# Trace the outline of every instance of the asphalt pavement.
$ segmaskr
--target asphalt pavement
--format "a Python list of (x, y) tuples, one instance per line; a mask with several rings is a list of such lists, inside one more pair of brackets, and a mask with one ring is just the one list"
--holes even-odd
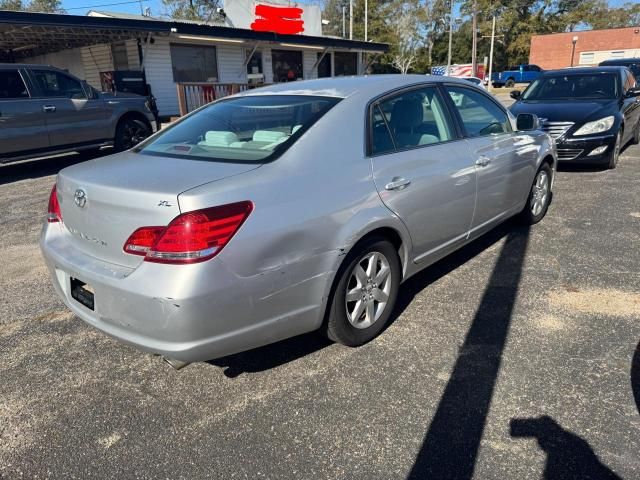
[(71, 315), (55, 295), (36, 244), (55, 172), (84, 158), (73, 156), (0, 168), (0, 418), (0, 479), (30, 478), (305, 479), (351, 479), (458, 478), (497, 479), (640, 478), (640, 147), (630, 147), (623, 154), (617, 170), (567, 167), (557, 175), (554, 200), (544, 221), (528, 229), (510, 221), (403, 284), (393, 323), (379, 338), (357, 349), (332, 344), (313, 334), (176, 371), (155, 357), (112, 340)]

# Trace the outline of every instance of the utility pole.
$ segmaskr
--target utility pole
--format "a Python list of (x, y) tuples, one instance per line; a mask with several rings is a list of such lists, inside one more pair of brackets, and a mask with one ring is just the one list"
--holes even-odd
[(368, 0), (365, 0), (364, 5), (364, 41), (367, 42), (368, 40)]
[(346, 38), (346, 6), (344, 3), (342, 6), (342, 37), (345, 38)]
[(472, 28), (472, 76), (477, 76), (477, 2), (478, 1), (474, 0), (473, 5)]
[(352, 40), (353, 38), (353, 0), (350, 0), (349, 3), (349, 39)]
[(451, 5), (449, 23), (449, 29), (448, 48), (448, 52), (447, 69), (444, 75), (449, 75), (451, 66), (452, 54), (452, 39), (454, 15), (453, 14), (454, 0), (450, 0)]
[(492, 23), (492, 28), (490, 48), (489, 63), (488, 86), (489, 90), (491, 88), (492, 64), (493, 62), (494, 40), (495, 38), (496, 16), (494, 12)]

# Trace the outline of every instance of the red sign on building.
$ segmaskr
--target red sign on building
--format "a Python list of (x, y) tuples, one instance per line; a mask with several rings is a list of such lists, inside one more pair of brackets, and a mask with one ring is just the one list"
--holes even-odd
[(283, 34), (297, 34), (304, 31), (304, 23), (302, 19), (303, 9), (295, 7), (278, 7), (261, 4), (257, 4), (255, 10), (256, 19), (250, 26), (252, 30), (257, 31), (273, 32)]

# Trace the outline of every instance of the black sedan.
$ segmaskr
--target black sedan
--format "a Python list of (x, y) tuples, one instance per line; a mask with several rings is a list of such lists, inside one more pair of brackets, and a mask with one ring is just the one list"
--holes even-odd
[(626, 67), (591, 67), (587, 68), (565, 69), (545, 72), (522, 93), (515, 91), (510, 95), (517, 100), (510, 108), (515, 115), (522, 113), (533, 113), (539, 117), (542, 129), (555, 138), (558, 150), (558, 160), (576, 162), (596, 162), (615, 169), (621, 148), (629, 142), (640, 143), (640, 91), (632, 74)]

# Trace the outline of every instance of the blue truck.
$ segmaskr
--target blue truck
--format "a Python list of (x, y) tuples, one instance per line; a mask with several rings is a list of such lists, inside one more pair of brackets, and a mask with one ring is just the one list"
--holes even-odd
[(517, 83), (529, 83), (537, 79), (543, 71), (541, 68), (536, 65), (530, 64), (523, 64), (516, 67), (500, 72), (493, 73), (491, 77), (492, 85), (495, 87), (512, 87)]

